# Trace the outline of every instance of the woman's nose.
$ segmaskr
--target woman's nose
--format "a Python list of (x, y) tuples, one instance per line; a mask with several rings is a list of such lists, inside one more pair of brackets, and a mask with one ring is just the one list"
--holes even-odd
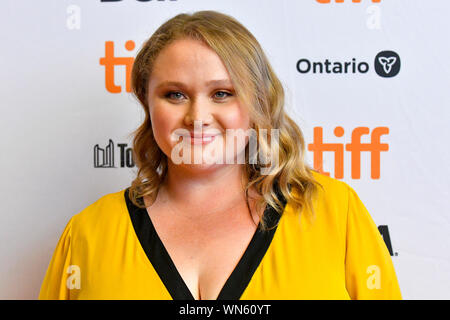
[(211, 124), (213, 120), (213, 116), (207, 101), (203, 101), (200, 99), (191, 100), (190, 104), (185, 115), (184, 121), (186, 126), (193, 126), (195, 121), (198, 124), (202, 123), (202, 126), (206, 125)]

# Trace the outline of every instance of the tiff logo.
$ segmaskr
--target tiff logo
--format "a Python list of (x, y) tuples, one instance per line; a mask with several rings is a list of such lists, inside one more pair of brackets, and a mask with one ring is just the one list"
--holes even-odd
[[(369, 16), (366, 22), (366, 25), (368, 29), (373, 30), (380, 30), (381, 28), (381, 10), (378, 6), (374, 5), (370, 5), (366, 10), (366, 12)], [(348, 1), (342, 0), (334, 0), (335, 3), (354, 3), (359, 4), (364, 1), (358, 0), (346, 0)], [(316, 0), (317, 3), (322, 4), (330, 4), (334, 1), (330, 0)], [(381, 3), (381, 0), (366, 0), (365, 2), (377, 3), (377, 4)]]
[[(94, 156), (94, 168), (115, 168), (115, 148), (114, 143), (110, 138), (108, 145), (104, 148), (100, 148), (98, 144), (95, 145), (93, 150)], [(127, 143), (120, 143), (116, 145), (119, 149), (120, 163), (120, 167), (122, 168), (126, 167), (131, 168), (135, 166), (133, 158), (133, 153), (132, 148), (127, 148)]]
[[(131, 92), (131, 74), (132, 68), (134, 61), (134, 57), (116, 57), (114, 53), (114, 41), (105, 41), (105, 56), (100, 58), (99, 63), (105, 67), (105, 86), (107, 91), (111, 93), (119, 93), (122, 91), (122, 87), (120, 85), (116, 85), (115, 80), (115, 66), (124, 66), (126, 74), (125, 86), (127, 92)], [(128, 52), (134, 50), (135, 46), (135, 41), (130, 40), (125, 43), (125, 48)]]
[[(380, 137), (389, 133), (389, 127), (377, 127), (372, 130), (370, 143), (361, 143), (361, 137), (370, 133), (369, 127), (357, 127), (352, 131), (350, 143), (345, 144), (345, 150), (351, 152), (351, 175), (352, 179), (360, 179), (361, 169), (361, 152), (370, 152), (371, 158), (371, 179), (380, 179), (380, 152), (389, 150), (389, 145), (385, 143), (380, 143)], [(313, 152), (313, 161), (315, 169), (329, 176), (329, 172), (324, 172), (322, 167), (323, 163), (323, 152), (333, 152), (335, 161), (334, 165), (335, 171), (335, 179), (342, 179), (344, 176), (344, 143), (323, 143), (323, 127), (314, 127), (314, 134), (313, 143), (308, 144), (308, 150)], [(344, 134), (344, 129), (339, 126), (334, 129), (334, 135), (341, 138)]]

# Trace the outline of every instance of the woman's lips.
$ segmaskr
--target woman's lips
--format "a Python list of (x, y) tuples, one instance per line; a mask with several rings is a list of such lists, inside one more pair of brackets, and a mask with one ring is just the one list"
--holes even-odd
[(210, 142), (214, 141), (217, 134), (213, 135), (210, 134), (196, 135), (192, 134), (189, 136), (183, 136), (186, 140), (189, 139), (191, 144), (193, 145), (197, 145), (202, 144), (202, 145), (212, 143)]
[(191, 144), (195, 145), (198, 144), (207, 144), (212, 142), (215, 138), (215, 136), (210, 136), (196, 137), (192, 137), (191, 135)]

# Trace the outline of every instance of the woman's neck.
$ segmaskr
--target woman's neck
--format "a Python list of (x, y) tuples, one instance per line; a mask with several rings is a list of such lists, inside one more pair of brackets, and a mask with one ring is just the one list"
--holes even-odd
[(243, 183), (245, 183), (245, 176), (244, 165), (224, 165), (219, 168), (201, 170), (196, 168), (191, 169), (182, 166), (178, 166), (170, 163), (168, 166), (167, 175), (161, 186), (160, 190), (162, 191), (164, 200), (170, 202), (172, 206), (191, 212), (194, 215), (211, 214), (218, 211), (226, 210), (234, 206), (241, 204), (245, 201), (245, 195), (243, 187)]

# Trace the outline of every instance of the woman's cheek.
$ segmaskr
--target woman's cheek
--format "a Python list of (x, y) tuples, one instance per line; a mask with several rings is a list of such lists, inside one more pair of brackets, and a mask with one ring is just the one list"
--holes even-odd
[(171, 133), (176, 129), (177, 129), (176, 125), (178, 122), (178, 120), (174, 118), (174, 112), (168, 112), (163, 108), (155, 106), (151, 113), (152, 127), (154, 136), (157, 143), (164, 153), (170, 152), (171, 148), (177, 143), (172, 141), (171, 140)]
[(231, 108), (221, 113), (221, 118), (223, 125), (225, 129), (240, 129), (240, 128), (245, 130), (250, 127), (250, 122), (248, 113), (238, 106)]

